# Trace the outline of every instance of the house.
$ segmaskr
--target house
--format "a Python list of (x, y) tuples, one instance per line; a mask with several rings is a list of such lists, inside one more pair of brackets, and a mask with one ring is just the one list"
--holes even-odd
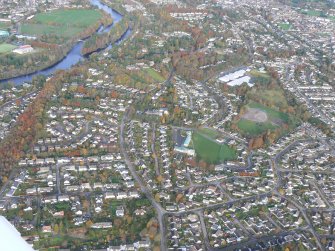
[(112, 192), (106, 192), (105, 195), (105, 199), (115, 199), (116, 197), (114, 193)]
[(27, 165), (27, 161), (25, 160), (20, 160), (21, 161), (17, 164), (20, 166), (24, 166)]
[(43, 226), (42, 228), (42, 232), (47, 233), (51, 233), (52, 231), (52, 230), (51, 226)]
[(56, 212), (52, 215), (55, 217), (64, 217), (64, 211), (58, 211), (60, 212)]
[(146, 210), (142, 209), (136, 209), (134, 212), (136, 216), (143, 216), (146, 212)]
[(119, 200), (126, 199), (128, 197), (126, 192), (118, 192), (117, 195), (117, 199), (121, 199)]
[(69, 201), (70, 200), (68, 195), (61, 195), (58, 197), (58, 201), (60, 202), (65, 201)]
[(119, 217), (124, 217), (124, 212), (125, 214), (123, 206), (118, 206), (116, 210), (116, 216)]
[(13, 50), (14, 53), (21, 54), (21, 55), (24, 54), (30, 53), (34, 51), (34, 49), (30, 46), (32, 45), (22, 45), (24, 46), (20, 46), (19, 48)]
[(48, 196), (44, 197), (44, 203), (56, 203), (57, 201), (57, 199), (55, 195), (51, 196)]
[(112, 223), (110, 222), (98, 222), (100, 223), (96, 223), (92, 224), (91, 228), (100, 229), (112, 228)]
[(134, 242), (134, 247), (138, 249), (143, 248), (150, 248), (150, 241), (148, 240), (144, 240), (146, 241), (139, 241), (135, 243)]

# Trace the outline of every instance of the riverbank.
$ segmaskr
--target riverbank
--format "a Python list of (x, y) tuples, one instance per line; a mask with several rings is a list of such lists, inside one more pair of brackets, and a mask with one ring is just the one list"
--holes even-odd
[[(13, 82), (16, 86), (22, 84), (26, 82), (30, 82), (34, 76), (39, 75), (43, 75), (48, 76), (52, 74), (58, 70), (65, 70), (70, 68), (79, 62), (86, 59), (90, 55), (82, 55), (82, 49), (85, 41), (93, 35), (85, 38), (80, 41), (78, 41), (64, 54), (56, 60), (55, 60), (53, 64), (46, 67), (42, 67), (36, 71), (29, 73), (25, 73), (25, 74), (3, 79), (0, 82), (1, 83)], [(101, 34), (108, 33), (116, 24), (122, 20), (123, 16), (118, 12), (113, 9), (107, 5), (98, 0), (91, 0), (92, 6), (96, 6), (110, 16), (114, 23), (106, 26), (99, 26), (96, 30), (96, 34)], [(115, 43), (113, 41), (121, 40), (126, 38), (125, 34), (127, 34), (132, 31), (128, 28), (117, 38), (112, 40), (112, 42), (107, 45), (107, 47), (102, 49), (91, 52), (90, 54), (100, 51), (107, 48), (111, 47), (111, 43)]]
[(87, 57), (93, 53), (102, 51), (108, 48), (110, 45), (115, 43), (116, 41), (124, 36), (130, 28), (128, 22), (123, 19), (122, 21), (117, 23), (108, 33), (100, 34), (102, 35), (93, 36), (85, 41), (81, 52), (85, 57)]

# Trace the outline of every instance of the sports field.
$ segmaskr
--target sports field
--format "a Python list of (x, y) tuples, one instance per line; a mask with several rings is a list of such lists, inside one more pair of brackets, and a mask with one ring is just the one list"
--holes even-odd
[(192, 140), (195, 151), (198, 157), (203, 160), (209, 163), (213, 163), (215, 164), (225, 162), (223, 161), (233, 160), (237, 158), (237, 154), (235, 149), (230, 148), (228, 145), (224, 144), (220, 144), (210, 137), (207, 137), (203, 134), (199, 132), (194, 132), (192, 136)]
[(254, 102), (250, 102), (247, 106), (247, 111), (238, 122), (237, 125), (240, 131), (244, 134), (251, 136), (262, 134), (268, 130), (272, 130), (284, 123), (289, 123), (290, 121), (288, 114), (281, 112), (275, 110), (270, 108)]
[(99, 10), (87, 9), (63, 9), (59, 10), (55, 10), (50, 12), (40, 13), (36, 15), (30, 20), (26, 23), (21, 25), (21, 33), (26, 35), (37, 36), (57, 36), (65, 38), (69, 38), (74, 36), (78, 34), (87, 28), (95, 24), (102, 18), (102, 14)]
[(277, 120), (279, 119), (286, 123), (289, 121), (289, 117), (288, 114), (274, 110), (274, 109), (264, 106), (258, 103), (252, 102), (247, 105), (251, 108), (253, 108), (261, 110), (267, 113), (267, 115), (269, 118), (269, 120)]
[(12, 50), (16, 48), (16, 46), (10, 44), (4, 43), (2, 44), (0, 44), (0, 54), (5, 53), (11, 52)]

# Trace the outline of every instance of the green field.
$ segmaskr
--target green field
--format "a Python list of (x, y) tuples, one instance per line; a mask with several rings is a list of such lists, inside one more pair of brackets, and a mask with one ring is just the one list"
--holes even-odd
[(248, 94), (248, 98), (258, 103), (264, 104), (263, 108), (269, 107), (273, 107), (280, 108), (284, 110), (288, 108), (290, 106), (289, 105), (285, 96), (283, 89), (279, 88), (268, 88), (270, 89), (264, 88), (260, 89), (251, 89)]
[(41, 24), (23, 24), (21, 27), (21, 33), (26, 35), (37, 36), (37, 37), (45, 35), (46, 36), (50, 36), (54, 35), (66, 38), (69, 38), (79, 34), (83, 29), (78, 27), (64, 27), (60, 28), (59, 26), (53, 26)]
[(279, 119), (285, 123), (287, 123), (289, 122), (289, 118), (288, 114), (274, 110), (274, 109), (264, 106), (258, 103), (252, 102), (248, 105), (248, 106), (252, 108), (256, 108), (261, 110), (267, 113), (269, 120), (277, 120)]
[(43, 24), (46, 24), (58, 26), (70, 26), (84, 27), (84, 28), (88, 27), (99, 20), (102, 16), (102, 13), (100, 11), (92, 9), (62, 9), (56, 10), (50, 12), (42, 13), (37, 14), (31, 21)]
[(254, 69), (250, 71), (249, 70), (248, 74), (253, 77), (258, 77), (270, 79), (271, 77), (268, 73), (259, 71)]
[(318, 17), (325, 16), (325, 15), (322, 11), (314, 10), (304, 10), (300, 13), (310, 16), (313, 16)]
[(247, 74), (251, 77), (251, 81), (256, 84), (268, 85), (271, 81), (271, 76), (268, 74), (264, 72), (261, 72), (257, 70), (252, 70)]
[(292, 27), (292, 25), (287, 23), (280, 23), (279, 26), (282, 30), (290, 30)]
[(146, 72), (144, 73), (146, 73), (152, 78), (156, 81), (161, 82), (163, 82), (165, 79), (155, 70), (151, 68), (147, 68), (143, 70)]
[(266, 123), (258, 123), (244, 119), (240, 119), (237, 124), (238, 128), (244, 133), (251, 136), (259, 135), (268, 130), (272, 130), (276, 128), (276, 126), (272, 125), (270, 122)]
[(192, 136), (192, 140), (195, 151), (198, 157), (203, 160), (209, 163), (215, 163), (213, 164), (220, 163), (230, 160), (233, 160), (237, 158), (237, 154), (235, 149), (230, 148), (228, 145), (224, 144), (220, 144), (216, 142), (212, 139), (208, 138), (201, 133), (199, 132), (195, 132)]
[(21, 26), (21, 33), (26, 35), (37, 36), (57, 36), (65, 38), (69, 38), (77, 35), (84, 30), (89, 27), (95, 24), (102, 18), (102, 14), (100, 11), (91, 9), (62, 9), (44, 13), (40, 13), (26, 23)]
[(7, 30), (7, 28), (11, 26), (11, 23), (5, 22), (0, 22), (0, 29)]
[(219, 135), (219, 134), (216, 130), (209, 128), (202, 128), (197, 131), (202, 134), (207, 136), (208, 137), (213, 138), (211, 139), (216, 139)]
[[(255, 108), (260, 110), (266, 112), (266, 113), (268, 117), (268, 121), (264, 122), (265, 123), (251, 121), (243, 118), (238, 121), (237, 125), (240, 131), (244, 134), (250, 136), (254, 136), (259, 135), (267, 131), (268, 130), (273, 130), (277, 128), (281, 123), (289, 124), (291, 122), (288, 114), (274, 110), (274, 109), (267, 107), (258, 103), (252, 102), (251, 102), (246, 106), (250, 108)], [(271, 92), (271, 89), (267, 91)]]
[(325, 13), (325, 12), (317, 10), (304, 10), (302, 11), (301, 12), (301, 13), (309, 16), (320, 17), (321, 17), (333, 20), (335, 21), (335, 16), (330, 16)]
[(12, 50), (16, 48), (16, 46), (10, 44), (2, 43), (4, 44), (0, 44), (0, 54), (5, 53), (11, 52)]

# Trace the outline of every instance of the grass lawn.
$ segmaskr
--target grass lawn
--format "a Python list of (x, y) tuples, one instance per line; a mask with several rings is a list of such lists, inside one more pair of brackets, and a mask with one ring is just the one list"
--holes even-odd
[(257, 84), (268, 85), (271, 81), (271, 76), (268, 74), (264, 72), (262, 72), (255, 70), (251, 70), (248, 74), (251, 78), (251, 82)]
[(250, 71), (249, 70), (248, 74), (254, 77), (258, 77), (270, 79), (271, 77), (268, 73), (259, 71), (254, 69)]
[(287, 23), (280, 23), (279, 26), (282, 30), (288, 30), (292, 28), (292, 25)]
[(304, 10), (302, 11), (301, 12), (301, 13), (309, 16), (320, 17), (326, 18), (331, 20), (335, 21), (335, 16), (329, 15), (328, 15), (324, 12), (316, 10)]
[(21, 33), (26, 35), (37, 36), (47, 35), (56, 36), (67, 38), (73, 37), (81, 32), (90, 26), (95, 24), (102, 18), (102, 14), (100, 11), (91, 9), (73, 9), (69, 10), (57, 10), (49, 12), (37, 14), (34, 18), (30, 20), (26, 23), (21, 26)]
[(74, 27), (65, 27), (53, 26), (41, 24), (23, 24), (21, 27), (21, 33), (24, 34), (35, 36), (52, 35), (61, 36), (59, 37), (69, 38), (74, 36), (78, 34), (83, 30), (82, 28)]
[(156, 81), (161, 82), (163, 82), (165, 79), (155, 70), (151, 68), (147, 68), (143, 70), (146, 72), (144, 73), (146, 73), (152, 78)]
[(194, 132), (192, 138), (193, 145), (196, 153), (199, 158), (209, 163), (220, 163), (229, 160), (233, 160), (237, 158), (237, 154), (235, 150), (231, 148), (227, 145), (218, 143), (213, 140), (209, 139), (199, 132)]
[(209, 137), (213, 139), (216, 139), (219, 135), (219, 134), (216, 130), (209, 128), (203, 128), (199, 129), (199, 131), (200, 133)]
[(238, 121), (237, 125), (240, 130), (246, 134), (252, 136), (260, 135), (261, 134), (269, 129), (271, 130), (276, 128), (276, 126), (272, 125), (270, 122), (266, 123), (258, 123), (244, 119), (242, 119)]
[(279, 119), (286, 123), (290, 122), (289, 121), (289, 117), (288, 114), (281, 112), (275, 110), (268, 107), (262, 105), (258, 103), (252, 102), (248, 105), (248, 106), (252, 108), (256, 108), (261, 110), (267, 113), (269, 119), (271, 120), (275, 119), (273, 120)]
[(40, 13), (34, 16), (34, 18), (30, 21), (33, 23), (38, 23), (56, 26), (74, 26), (87, 28), (96, 22), (102, 17), (102, 13), (100, 11), (92, 9), (61, 9), (55, 10), (50, 12)]
[(11, 23), (5, 22), (0, 22), (0, 29), (4, 30), (8, 30), (6, 29), (11, 26)]
[(4, 43), (2, 44), (0, 44), (0, 54), (2, 53), (6, 53), (10, 52), (17, 47), (15, 46), (10, 44)]
[(284, 108), (288, 106), (286, 98), (282, 89), (277, 88), (275, 89), (268, 89), (258, 90), (254, 89), (250, 90), (249, 94), (253, 100), (257, 100), (257, 101), (265, 104), (269, 104), (272, 108), (272, 106)]
[(322, 12), (321, 11), (313, 10), (306, 10), (302, 11), (302, 15), (303, 14), (310, 16), (320, 17), (322, 14)]
[[(266, 113), (268, 117), (268, 121), (264, 123), (251, 121), (243, 118), (238, 121), (237, 125), (239, 129), (242, 133), (243, 134), (250, 136), (256, 136), (261, 134), (267, 131), (268, 130), (273, 130), (277, 128), (282, 123), (288, 124), (293, 123), (288, 114), (274, 110), (274, 109), (267, 107), (255, 102), (251, 102), (246, 106), (250, 108), (255, 108), (263, 111), (266, 112)], [(271, 94), (271, 90), (267, 90), (270, 96)], [(273, 98), (273, 95), (269, 97)]]
[(118, 201), (112, 200), (109, 204), (109, 208), (111, 211), (113, 215), (115, 215), (117, 207), (123, 204), (122, 201)]

